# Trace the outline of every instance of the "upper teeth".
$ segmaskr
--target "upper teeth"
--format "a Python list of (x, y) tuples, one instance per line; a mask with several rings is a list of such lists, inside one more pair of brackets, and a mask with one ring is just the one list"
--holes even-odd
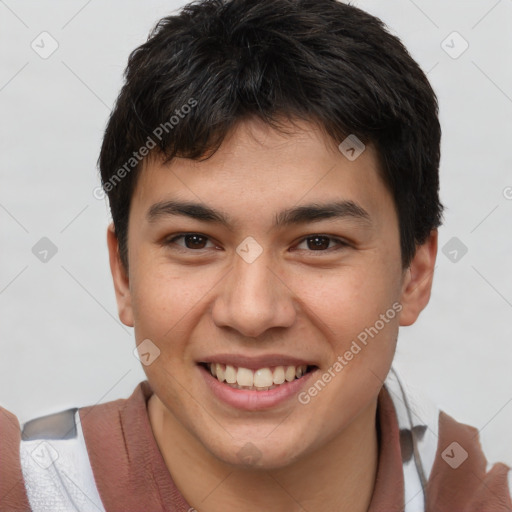
[(272, 368), (266, 367), (255, 370), (216, 363), (208, 363), (208, 367), (212, 375), (220, 381), (246, 388), (267, 388), (282, 384), (286, 381), (290, 382), (296, 378), (300, 378), (307, 370), (307, 365), (295, 366), (279, 366)]

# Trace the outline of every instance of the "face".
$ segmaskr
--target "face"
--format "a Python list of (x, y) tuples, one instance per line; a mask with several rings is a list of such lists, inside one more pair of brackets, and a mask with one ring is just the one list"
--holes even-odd
[(376, 154), (370, 144), (358, 158), (351, 162), (312, 124), (300, 123), (286, 136), (257, 121), (247, 121), (238, 125), (211, 159), (199, 162), (179, 158), (165, 165), (158, 159), (146, 162), (132, 198), (128, 234), (129, 274), (125, 273), (117, 255), (117, 243), (112, 228), (108, 234), (112, 268), (121, 320), (134, 328), (137, 344), (149, 339), (150, 364), (143, 366), (164, 415), (185, 430), (190, 438), (216, 458), (230, 464), (242, 464), (253, 451), (260, 466), (279, 468), (327, 444), (374, 405), (393, 358), (399, 325), (411, 324), (428, 301), (436, 247), (435, 233), (420, 249), (408, 270), (402, 269), (398, 223), (393, 200), (378, 172)]

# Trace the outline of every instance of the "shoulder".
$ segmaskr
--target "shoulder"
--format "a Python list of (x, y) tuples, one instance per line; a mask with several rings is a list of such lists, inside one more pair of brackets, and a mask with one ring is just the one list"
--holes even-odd
[(20, 425), (17, 417), (9, 411), (0, 406), (0, 510), (7, 512), (23, 512), (30, 511), (30, 508), (24, 485), (19, 455), (20, 437)]
[(500, 463), (492, 464), (487, 461), (479, 439), (479, 431), (474, 427), (457, 421), (439, 408), (422, 391), (405, 384), (393, 368), (386, 379), (385, 386), (391, 396), (396, 413), (400, 432), (400, 441), (404, 473), (406, 512), (433, 510), (439, 511), (460, 509), (479, 510), (481, 505), (485, 504), (487, 510), (502, 510), (503, 502), (512, 509), (512, 472), (507, 465)]
[(104, 498), (108, 493), (113, 480), (102, 482), (102, 468), (107, 464), (110, 477), (120, 477), (129, 461), (126, 455), (126, 446), (121, 418), (126, 408), (143, 409), (144, 402), (151, 393), (149, 384), (145, 381), (140, 383), (130, 397), (94, 405), (76, 407), (39, 417), (26, 422), (18, 428), (17, 455), (28, 501), (33, 512), (51, 510), (55, 512), (74, 510), (82, 512), (105, 512)]
[(104, 511), (96, 486), (83, 435), (78, 407), (40, 417), (27, 422), (22, 427), (19, 453), (22, 471), (28, 497), (34, 511), (41, 510), (63, 511), (74, 510), (87, 511), (91, 510)]
[(117, 426), (113, 418), (126, 399), (80, 408), (76, 407), (35, 418), (21, 424), (16, 416), (4, 408), (0, 407), (0, 511), (5, 512), (14, 512), (39, 511), (66, 512), (70, 510), (89, 511), (104, 511), (90, 462), (81, 420), (86, 413), (104, 425), (103, 432), (108, 436), (108, 430), (115, 430)]

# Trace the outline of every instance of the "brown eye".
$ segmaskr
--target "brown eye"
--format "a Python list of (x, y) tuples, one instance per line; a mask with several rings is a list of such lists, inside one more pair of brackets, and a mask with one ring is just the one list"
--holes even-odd
[(186, 235), (184, 236), (185, 244), (187, 248), (195, 248), (202, 249), (205, 247), (207, 238), (200, 235), (192, 234), (190, 235)]
[(328, 237), (318, 236), (307, 238), (308, 248), (313, 250), (326, 249), (329, 247), (330, 240)]

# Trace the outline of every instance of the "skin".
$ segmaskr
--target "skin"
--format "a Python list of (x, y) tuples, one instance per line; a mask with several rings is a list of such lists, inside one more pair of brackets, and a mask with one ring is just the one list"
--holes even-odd
[[(366, 511), (370, 503), (377, 469), (378, 445), (376, 426), (377, 397), (392, 363), (399, 327), (412, 324), (429, 301), (437, 247), (437, 232), (433, 230), (406, 270), (401, 265), (398, 221), (392, 197), (378, 174), (376, 154), (371, 144), (351, 163), (314, 124), (298, 121), (286, 136), (253, 119), (238, 124), (212, 158), (201, 162), (179, 158), (165, 165), (157, 157), (146, 161), (132, 198), (128, 233), (128, 273), (120, 262), (116, 237), (112, 224), (107, 232), (110, 260), (121, 321), (134, 328), (137, 344), (148, 338), (162, 351), (152, 364), (143, 367), (155, 393), (148, 402), (148, 412), (155, 438), (174, 481), (188, 502), (202, 512), (332, 510)], [(254, 356), (275, 353), (297, 356), (318, 365), (320, 377), (347, 350), (360, 332), (372, 325), (395, 303), (401, 303), (402, 310), (305, 406), (294, 397), (266, 411), (242, 411), (221, 402), (212, 395), (200, 374), (197, 361), (216, 353), (236, 353)], [(351, 200), (369, 212), (370, 223), (354, 218), (329, 219), (292, 226), (273, 227), (274, 216), (283, 209), (340, 199)], [(171, 199), (197, 201), (229, 215), (233, 222), (230, 228), (181, 216), (162, 216), (150, 223), (146, 215), (152, 204)], [(235, 250), (248, 235), (254, 238), (264, 251), (253, 263), (246, 263)], [(258, 450), (259, 458), (251, 464), (244, 464), (238, 453), (249, 441)], [(168, 241), (183, 232), (206, 235), (202, 250), (182, 239)], [(319, 234), (341, 239), (346, 245), (331, 241), (319, 250), (306, 237)]]

